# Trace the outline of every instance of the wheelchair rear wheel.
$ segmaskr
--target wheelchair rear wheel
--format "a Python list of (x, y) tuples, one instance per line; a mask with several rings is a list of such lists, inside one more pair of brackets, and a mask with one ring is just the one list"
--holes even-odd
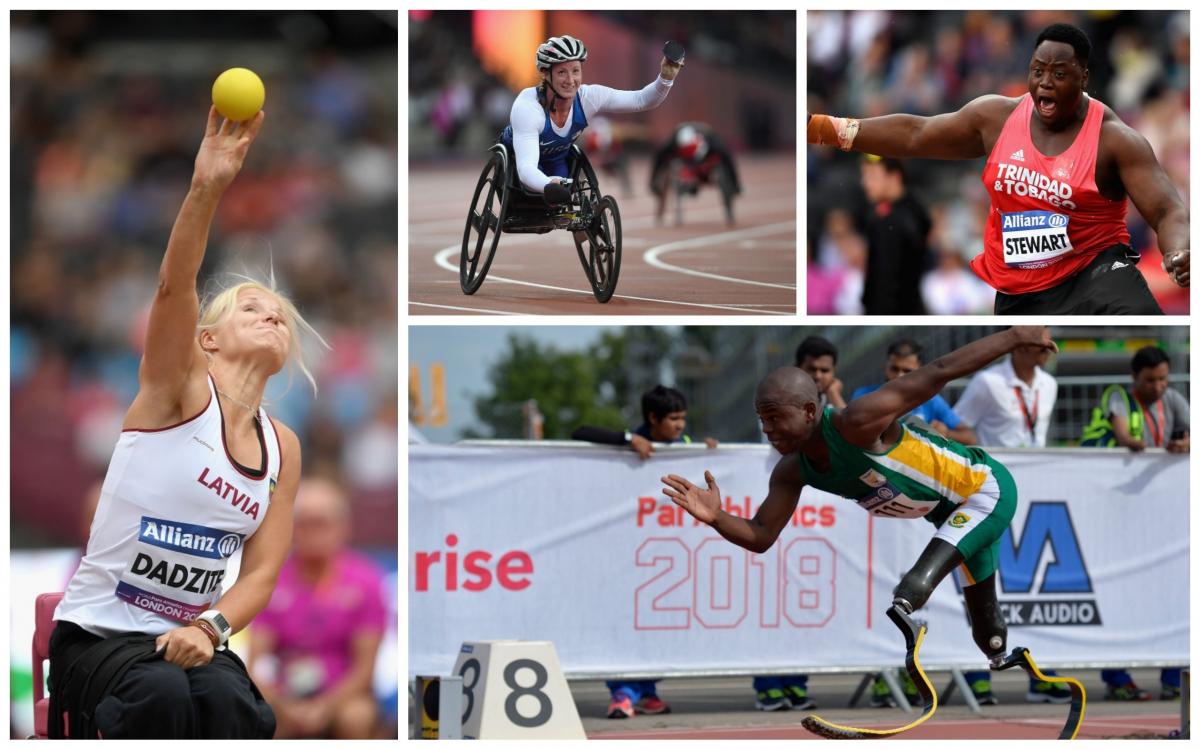
[(474, 294), (482, 284), (493, 260), (501, 233), (502, 224), (507, 207), (509, 192), (506, 188), (507, 162), (503, 154), (493, 151), (490, 159), (483, 171), (475, 189), (465, 227), (460, 258), (460, 286), (465, 295)]
[(596, 299), (603, 304), (609, 301), (615, 292), (620, 268), (622, 239), (620, 217), (616, 201), (610, 196), (602, 196), (594, 208), (595, 213), (591, 224), (585, 232), (575, 232), (575, 241), (578, 255)]

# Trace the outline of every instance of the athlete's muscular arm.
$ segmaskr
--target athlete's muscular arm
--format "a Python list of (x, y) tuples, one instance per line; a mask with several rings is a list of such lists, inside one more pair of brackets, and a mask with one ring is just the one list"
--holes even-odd
[(1034, 344), (1057, 352), (1057, 347), (1045, 326), (1013, 327), (1012, 328), (983, 338), (940, 357), (914, 371), (886, 383), (877, 390), (852, 401), (838, 416), (837, 426), (840, 433), (851, 444), (861, 447), (871, 447), (896, 419), (929, 400), (954, 379), (972, 374), (1003, 355), (1009, 353), (1019, 346)]
[(763, 553), (772, 546), (795, 510), (803, 485), (795, 459), (786, 455), (777, 464), (770, 479), (768, 495), (752, 519), (746, 519), (726, 513), (721, 507), (721, 493), (711, 473), (705, 472), (706, 490), (677, 475), (662, 476), (661, 480), (666, 486), (663, 491), (670, 499), (698, 520), (711, 526), (725, 539), (752, 552)]
[[(995, 95), (988, 95), (972, 100), (956, 112), (927, 117), (905, 114), (888, 115), (858, 120), (859, 128), (851, 150), (887, 157), (902, 158), (969, 159), (987, 155), (983, 130), (992, 119), (1001, 124), (1011, 109), (1011, 99)], [(808, 142), (826, 145), (838, 145), (836, 137), (830, 138), (831, 131), (825, 126), (825, 132), (814, 133), (815, 116), (809, 115)]]
[(1188, 287), (1190, 282), (1190, 264), (1189, 211), (1157, 159), (1146, 138), (1121, 122), (1105, 123), (1104, 135), (1111, 143), (1121, 181), (1138, 211), (1157, 234), (1159, 247), (1163, 256), (1163, 267), (1181, 287)]
[(238, 173), (264, 119), (262, 111), (249, 121), (236, 123), (221, 119), (214, 107), (210, 109), (204, 137), (196, 157), (191, 184), (172, 230), (160, 269), (157, 289), (150, 312), (143, 355), (139, 370), (140, 391), (127, 417), (127, 425), (157, 426), (178, 416), (179, 402), (189, 374), (206, 370), (204, 356), (194, 335), (199, 313), (199, 300), (196, 287), (197, 277), (205, 252), (210, 226), (222, 195)]

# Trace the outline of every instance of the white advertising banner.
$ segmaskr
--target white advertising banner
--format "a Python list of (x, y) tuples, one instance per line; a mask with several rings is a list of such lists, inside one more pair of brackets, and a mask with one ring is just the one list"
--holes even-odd
[[(751, 554), (691, 519), (661, 494), (660, 476), (673, 472), (701, 484), (706, 468), (716, 477), (728, 512), (751, 517), (766, 494), (769, 473), (779, 456), (766, 446), (723, 446), (716, 450), (662, 449), (645, 462), (629, 451), (600, 447), (495, 446), (409, 446), (409, 675), (449, 673), (462, 642), (507, 639), (553, 641), (567, 676), (653, 676), (728, 672), (771, 673), (877, 667), (903, 663), (903, 639), (885, 615), (892, 589), (929, 541), (935, 528), (924, 520), (874, 519), (850, 501), (808, 488), (778, 541), (765, 554)], [(1189, 653), (1188, 457), (1098, 450), (994, 451), (994, 455), (1013, 472), (1020, 494), (1016, 515), (999, 548), (998, 595), (1009, 624), (1009, 646), (1027, 646), (1041, 665), (1187, 664)], [(955, 579), (944, 581), (918, 616), (930, 623), (921, 658), (925, 667), (985, 667), (972, 639)]]

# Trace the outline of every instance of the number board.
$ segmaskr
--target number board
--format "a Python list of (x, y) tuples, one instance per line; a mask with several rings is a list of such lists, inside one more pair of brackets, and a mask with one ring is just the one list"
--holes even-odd
[(452, 673), (462, 679), (463, 700), (462, 735), (464, 739), (510, 739), (533, 738), (585, 739), (583, 728), (552, 642), (546, 641), (485, 641), (463, 643)]

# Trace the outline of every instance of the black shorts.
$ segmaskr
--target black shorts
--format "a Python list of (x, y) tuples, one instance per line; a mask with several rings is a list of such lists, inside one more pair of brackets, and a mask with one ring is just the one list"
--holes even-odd
[(1102, 251), (1084, 268), (1058, 285), (1044, 290), (1022, 294), (1008, 294), (997, 291), (994, 308), (995, 315), (1045, 314), (1101, 315), (1162, 315), (1163, 311), (1151, 293), (1144, 278), (1135, 265), (1141, 257), (1129, 245), (1117, 244)]
[[(89, 657), (107, 641), (66, 620), (58, 622), (50, 638), (50, 670), (51, 706), (68, 716), (71, 738), (100, 736), (106, 739), (269, 739), (275, 734), (275, 715), (250, 678), (242, 661), (232, 651), (217, 651), (209, 665), (185, 670), (162, 659), (154, 650), (154, 636), (129, 639), (119, 650), (107, 649), (99, 660)], [(115, 671), (105, 669), (116, 660), (129, 665)], [(114, 674), (112, 685), (96, 685), (97, 680), (103, 682), (110, 671)], [(50, 737), (61, 736), (58, 728), (50, 728)]]

